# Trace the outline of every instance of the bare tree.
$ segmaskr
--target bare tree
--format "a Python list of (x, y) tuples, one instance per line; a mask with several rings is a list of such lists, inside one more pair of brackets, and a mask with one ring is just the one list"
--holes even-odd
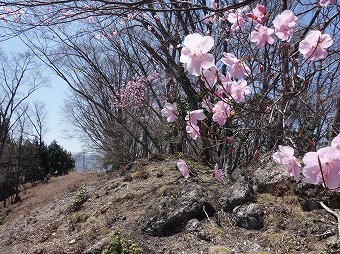
[(1, 63), (0, 64), (0, 138), (0, 159), (6, 141), (8, 137), (9, 132), (19, 119), (21, 115), (16, 116), (15, 113), (20, 106), (24, 103), (31, 94), (44, 85), (46, 81), (42, 78), (41, 74), (37, 71), (34, 60), (34, 55), (26, 53), (8, 58), (3, 52), (0, 52)]

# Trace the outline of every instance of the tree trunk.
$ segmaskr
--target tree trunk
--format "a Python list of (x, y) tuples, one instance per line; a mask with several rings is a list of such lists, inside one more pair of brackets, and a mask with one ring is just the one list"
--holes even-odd
[(340, 130), (340, 87), (338, 93), (337, 97), (335, 113), (333, 121), (330, 127), (329, 136), (329, 141), (331, 142), (332, 139), (339, 134)]

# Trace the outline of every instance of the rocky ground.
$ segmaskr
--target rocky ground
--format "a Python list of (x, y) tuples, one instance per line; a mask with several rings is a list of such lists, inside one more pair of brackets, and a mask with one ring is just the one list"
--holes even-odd
[(72, 174), (65, 176), (51, 179), (49, 183), (26, 189), (26, 194), (21, 193), (22, 202), (0, 210), (8, 215), (0, 226), (0, 253), (8, 254), (29, 253), (81, 253), (88, 254), (101, 253), (112, 239), (108, 235), (117, 229), (129, 243), (135, 243), (143, 248), (143, 253), (151, 254), (156, 253), (182, 254), (275, 253), (340, 253), (340, 245), (338, 241), (336, 219), (318, 205), (321, 200), (334, 209), (340, 209), (340, 200), (339, 195), (305, 183), (295, 184), (283, 170), (275, 165), (268, 159), (264, 158), (246, 169), (239, 169), (222, 184), (213, 180), (212, 170), (192, 160), (187, 160), (190, 168), (194, 174), (187, 179), (182, 178), (175, 166), (179, 158), (167, 158), (160, 156), (155, 156), (149, 160), (141, 160), (131, 164), (119, 172), (103, 173)]

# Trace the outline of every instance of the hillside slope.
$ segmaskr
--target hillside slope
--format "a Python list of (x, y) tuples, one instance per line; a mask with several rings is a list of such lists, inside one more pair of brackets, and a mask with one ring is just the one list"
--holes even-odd
[[(213, 180), (211, 170), (194, 161), (189, 163), (199, 177), (192, 176), (187, 180), (183, 179), (176, 167), (177, 159), (168, 158), (155, 161), (141, 160), (132, 164), (132, 168), (120, 173), (101, 173), (81, 174), (73, 173), (68, 176), (54, 178), (47, 184), (40, 184), (36, 187), (27, 189), (27, 194), (22, 194), (22, 202), (2, 210), (10, 209), (3, 225), (0, 225), (0, 253), (8, 254), (27, 253), (100, 253), (110, 240), (106, 235), (115, 230), (122, 232), (129, 241), (139, 244), (143, 248), (145, 253), (176, 253), (191, 254), (208, 253), (212, 254), (225, 253), (340, 253), (339, 246), (336, 242), (336, 220), (321, 208), (308, 212), (302, 210), (297, 198), (292, 190), (295, 186), (291, 181), (280, 183), (280, 189), (286, 189), (278, 194), (278, 190), (256, 193), (253, 200), (245, 203), (254, 203), (263, 213), (264, 226), (256, 230), (236, 225), (234, 212), (224, 211), (214, 193), (227, 192), (232, 179), (225, 186)], [(182, 208), (177, 201), (190, 192), (191, 188), (202, 188), (202, 195), (208, 194), (210, 201), (203, 208), (204, 212), (187, 218), (185, 225), (175, 232), (158, 236), (142, 233), (141, 222), (146, 219), (160, 202), (167, 201), (166, 208), (159, 207), (160, 213), (156, 216), (169, 216), (170, 211)]]

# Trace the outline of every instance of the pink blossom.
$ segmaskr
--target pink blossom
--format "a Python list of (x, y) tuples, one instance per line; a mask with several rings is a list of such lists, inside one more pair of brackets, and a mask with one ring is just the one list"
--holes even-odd
[(253, 155), (253, 158), (254, 160), (258, 160), (259, 158), (259, 151), (257, 150), (256, 149)]
[(217, 2), (216, 4), (215, 0), (211, 0), (210, 3), (211, 1), (212, 8), (217, 9), (218, 7)]
[(92, 23), (94, 20), (93, 16), (89, 16), (88, 18), (87, 16), (87, 21), (90, 23)]
[(340, 149), (340, 134), (339, 134), (334, 138), (333, 139), (331, 143), (331, 147), (334, 147), (338, 149), (339, 151)]
[(223, 56), (225, 57), (220, 59), (223, 63), (231, 68), (230, 73), (231, 76), (237, 79), (239, 79), (243, 77), (244, 75), (248, 75), (250, 72), (250, 70), (248, 66), (244, 63), (242, 59), (235, 58), (237, 57), (231, 53), (225, 53), (224, 51)]
[(250, 37), (251, 42), (256, 42), (256, 44), (258, 48), (262, 48), (264, 47), (266, 43), (271, 44), (275, 43), (274, 42), (274, 40), (270, 35), (274, 33), (274, 29), (269, 28), (260, 24), (257, 24), (255, 28), (258, 31), (252, 31)]
[[(340, 191), (340, 151), (334, 147), (325, 147), (320, 149), (316, 152), (309, 152), (304, 156), (303, 161), (304, 165), (303, 174), (305, 177), (307, 182), (314, 184), (324, 183), (325, 187), (337, 190), (335, 191)], [(322, 173), (321, 171), (319, 163), (319, 159), (321, 163)]]
[(187, 165), (184, 160), (180, 159), (179, 158), (179, 162), (177, 162), (177, 166), (178, 168), (181, 172), (184, 178), (188, 178), (190, 173), (190, 172)]
[(231, 111), (230, 105), (223, 101), (218, 101), (214, 106), (212, 112), (213, 110), (213, 118), (212, 116), (213, 121), (218, 123), (222, 126), (226, 123), (226, 119), (230, 116), (230, 109)]
[(217, 163), (216, 162), (214, 169), (214, 173), (215, 179), (220, 182), (224, 181), (222, 179), (223, 173), (222, 169), (219, 168)]
[(213, 106), (211, 102), (206, 99), (203, 99), (202, 104), (202, 108), (204, 108), (207, 112), (211, 113), (209, 112), (213, 112), (212, 111)]
[(189, 73), (198, 77), (201, 73), (201, 69), (208, 69), (216, 64), (213, 55), (207, 52), (211, 50), (214, 45), (214, 41), (211, 36), (203, 36), (197, 33), (192, 33), (194, 34), (187, 35), (184, 40), (184, 46), (181, 50), (180, 62), (186, 64), (186, 67)]
[(242, 102), (245, 100), (245, 96), (251, 93), (251, 89), (250, 88), (245, 80), (238, 80), (237, 82), (233, 81), (231, 84), (231, 91), (230, 93), (232, 98), (238, 103)]
[(71, 10), (67, 10), (69, 11), (64, 12), (62, 16), (61, 15), (60, 19), (65, 19), (71, 17), (73, 15), (74, 15)]
[(331, 4), (335, 4), (336, 0), (320, 0), (319, 2), (320, 6), (327, 6)]
[(128, 81), (126, 85), (116, 92), (116, 96), (113, 99), (116, 106), (121, 108), (128, 107), (139, 107), (144, 104), (146, 103), (146, 94), (147, 90), (146, 79), (144, 76), (140, 76), (132, 78), (132, 80)]
[(243, 28), (245, 25), (245, 21), (243, 17), (242, 12), (240, 10), (236, 10), (236, 12), (234, 13), (229, 13), (227, 20), (231, 23), (232, 23), (231, 29), (234, 30), (238, 30), (239, 28)]
[(282, 14), (277, 15), (273, 21), (273, 24), (275, 28), (275, 33), (279, 39), (283, 40), (284, 41), (290, 41), (293, 35), (293, 27), (297, 26), (298, 20), (298, 19), (291, 10), (286, 10), (281, 13)]
[(221, 99), (224, 97), (230, 97), (231, 91), (231, 82), (232, 82), (231, 78), (231, 74), (228, 72), (226, 72), (226, 75), (220, 75), (220, 79), (221, 83), (217, 88), (214, 94), (216, 97)]
[(187, 122), (186, 131), (191, 137), (193, 140), (197, 140), (200, 136), (200, 131), (199, 126), (193, 124), (189, 122)]
[(326, 34), (321, 34), (321, 32), (317, 30), (312, 30), (314, 31), (309, 32), (305, 39), (300, 42), (299, 47), (299, 51), (303, 56), (306, 59), (313, 61), (317, 58), (323, 59), (327, 57), (328, 53), (325, 49), (329, 47), (333, 44), (333, 41), (330, 35)]
[(95, 37), (95, 39), (99, 40), (104, 38), (104, 35), (102, 34), (96, 34)]
[(214, 85), (217, 79), (218, 71), (215, 65), (208, 70), (203, 70), (202, 72), (201, 79), (204, 81), (206, 88), (211, 89)]
[(176, 103), (170, 104), (172, 103), (165, 103), (165, 105), (163, 109), (162, 108), (161, 113), (163, 117), (167, 117), (167, 121), (169, 122), (173, 122), (177, 120), (178, 115)]
[(189, 112), (188, 111), (188, 115), (185, 118), (185, 120), (189, 122), (193, 125), (197, 125), (197, 121), (200, 120), (200, 121), (206, 118), (202, 109), (198, 110), (196, 110)]
[(266, 7), (262, 5), (257, 5), (257, 6), (253, 11), (253, 13), (247, 13), (246, 16), (257, 22), (262, 23), (266, 20), (267, 14)]
[(279, 145), (279, 152), (274, 153), (272, 157), (275, 162), (282, 165), (286, 165), (288, 166), (287, 170), (290, 176), (293, 176), (296, 182), (300, 181), (299, 180), (299, 176), (301, 172), (301, 165), (298, 161), (296, 157), (294, 155), (294, 150), (292, 147), (288, 146), (283, 146)]

